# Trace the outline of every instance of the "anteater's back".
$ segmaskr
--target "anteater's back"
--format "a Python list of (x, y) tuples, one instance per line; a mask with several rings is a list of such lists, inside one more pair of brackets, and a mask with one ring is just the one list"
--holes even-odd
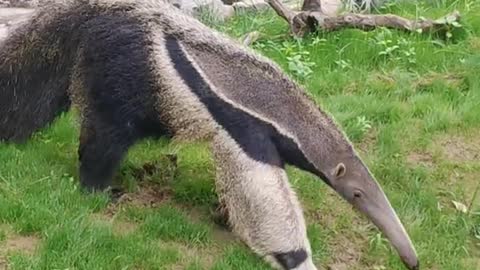
[[(340, 149), (349, 149), (351, 145), (328, 114), (321, 110), (302, 88), (285, 74), (277, 64), (224, 35), (207, 27), (194, 18), (184, 15), (171, 6), (166, 6), (159, 11), (150, 12), (152, 30), (152, 38), (154, 42), (154, 66), (157, 70), (156, 78), (163, 78), (171, 87), (186, 88), (186, 93), (193, 95), (202, 108), (211, 103), (217, 104), (224, 103), (223, 108), (215, 107), (208, 110), (216, 122), (225, 121), (223, 125), (241, 125), (253, 132), (246, 123), (246, 118), (252, 118), (256, 124), (273, 127), (275, 133), (280, 133), (293, 141), (309, 159), (319, 161), (320, 153), (327, 153)], [(226, 107), (231, 107), (232, 113), (227, 116)], [(193, 112), (203, 110), (191, 106)], [(242, 112), (245, 117), (239, 117), (237, 112)], [(172, 81), (165, 77), (178, 78)], [(177, 115), (175, 119), (181, 119), (182, 115)], [(222, 116), (228, 118), (221, 121)], [(155, 24), (159, 30), (155, 31)], [(148, 10), (160, 10), (153, 8)], [(191, 115), (203, 115), (200, 113)]]
[(32, 133), (50, 122), (60, 113), (68, 109), (70, 105), (70, 100), (67, 90), (70, 84), (71, 74), (78, 53), (78, 49), (83, 37), (85, 23), (102, 14), (114, 14), (118, 17), (132, 9), (131, 5), (125, 2), (116, 4), (111, 1), (100, 2), (92, 1), (89, 5), (82, 1), (65, 1), (65, 3), (52, 4), (36, 11), (32, 17), (21, 25), (15, 28), (0, 45), (0, 140), (22, 141), (29, 137)]

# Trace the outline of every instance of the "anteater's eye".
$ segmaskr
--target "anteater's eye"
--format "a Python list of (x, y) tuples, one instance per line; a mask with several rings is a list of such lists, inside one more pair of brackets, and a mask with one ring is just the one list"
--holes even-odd
[(353, 194), (355, 198), (361, 198), (362, 197), (362, 193), (360, 191), (356, 190)]

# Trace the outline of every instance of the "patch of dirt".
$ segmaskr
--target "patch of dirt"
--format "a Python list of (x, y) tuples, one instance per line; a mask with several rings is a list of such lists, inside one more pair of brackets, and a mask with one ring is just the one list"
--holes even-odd
[(170, 242), (168, 243), (162, 242), (161, 245), (171, 247), (179, 250), (182, 255), (182, 260), (172, 267), (172, 269), (184, 269), (191, 263), (194, 258), (198, 259), (199, 263), (202, 265), (203, 269), (208, 269), (212, 268), (215, 262), (217, 257), (221, 252), (221, 251), (214, 248), (201, 248), (190, 246), (186, 246), (182, 244), (174, 242)]
[(373, 84), (375, 85), (380, 84), (385, 88), (393, 88), (397, 82), (395, 76), (392, 74), (385, 73), (381, 72), (373, 72), (368, 76), (367, 80), (369, 84)]
[[(480, 49), (480, 38), (478, 37), (474, 37), (469, 40), (469, 44), (470, 48), (476, 51), (479, 51)], [(480, 266), (479, 267), (480, 269)]]
[(7, 239), (3, 245), (3, 250), (7, 252), (18, 251), (22, 251), (23, 253), (32, 254), (35, 250), (38, 245), (39, 241), (38, 237), (32, 236), (18, 236), (11, 238), (7, 238)]
[(135, 223), (123, 220), (120, 220), (114, 217), (107, 215), (99, 213), (95, 213), (97, 214), (92, 214), (90, 218), (95, 222), (107, 223), (108, 224), (112, 227), (112, 232), (116, 235), (121, 235), (119, 236), (127, 235), (135, 231), (138, 227)]
[(436, 81), (443, 81), (448, 87), (458, 89), (463, 89), (462, 85), (464, 82), (464, 78), (465, 78), (463, 74), (445, 73), (432, 73), (424, 75), (418, 78), (414, 84), (414, 88), (419, 90), (424, 89), (430, 86)]
[[(146, 163), (142, 166), (138, 168), (128, 168), (128, 172), (137, 180), (138, 185), (135, 191), (122, 194), (117, 200), (109, 205), (105, 211), (100, 214), (92, 215), (92, 218), (106, 222), (112, 223), (112, 230), (116, 233), (120, 235), (128, 234), (136, 229), (137, 225), (134, 223), (116, 220), (115, 217), (118, 211), (126, 206), (133, 206), (143, 208), (154, 208), (171, 201), (173, 196), (173, 192), (165, 182), (172, 178), (177, 168), (177, 157), (174, 155), (165, 155), (165, 160), (161, 160), (162, 164), (156, 163)], [(211, 222), (213, 217), (213, 213), (199, 207), (188, 205), (176, 205), (183, 210), (192, 221), (200, 222)], [(212, 229), (213, 237), (220, 246), (237, 241), (235, 235), (226, 228), (212, 222)], [(151, 178), (163, 177), (164, 167), (168, 165), (168, 180), (160, 179), (160, 181)]]
[(446, 178), (438, 188), (443, 191), (440, 194), (439, 210), (445, 207), (455, 209), (451, 201), (454, 200), (462, 203), (469, 207), (471, 204), (475, 210), (480, 208), (480, 193), (473, 198), (479, 183), (480, 177), (480, 171), (477, 169), (480, 164), (480, 137), (478, 137), (478, 129), (469, 131), (464, 134), (446, 134), (435, 137), (431, 145), (435, 148), (435, 156), (440, 158), (451, 164), (447, 171), (444, 172)]
[(355, 147), (361, 155), (365, 155), (371, 152), (376, 144), (377, 142), (377, 136), (378, 132), (374, 129), (372, 129), (368, 131), (368, 132), (364, 137), (360, 143), (357, 143)]
[(435, 144), (440, 146), (442, 150), (443, 154), (445, 158), (454, 162), (460, 163), (467, 162), (471, 162), (480, 160), (480, 137), (476, 136), (472, 136), (471, 138), (467, 138), (460, 136), (445, 136), (438, 139)]
[[(181, 207), (181, 208), (193, 222), (207, 222), (211, 226), (212, 232), (212, 236), (215, 241), (214, 242), (220, 247), (231, 244), (236, 241), (240, 241), (231, 230), (227, 223), (223, 224), (215, 220), (218, 213), (216, 213), (217, 209), (208, 211), (204, 211), (197, 207), (187, 206), (189, 207)], [(223, 219), (228, 217), (222, 217)], [(228, 221), (222, 220), (226, 222)]]
[(468, 257), (463, 259), (462, 263), (465, 267), (466, 268), (471, 269), (472, 266), (477, 266), (473, 269), (480, 269), (480, 242), (478, 241), (470, 241), (468, 244), (467, 248), (469, 252), (470, 253)]
[(114, 234), (119, 235), (125, 235), (129, 234), (133, 232), (138, 228), (137, 224), (131, 222), (125, 221), (116, 221), (115, 223), (114, 221), (113, 227), (112, 229)]
[(407, 157), (407, 163), (413, 166), (416, 166), (421, 165), (428, 168), (433, 168), (435, 164), (434, 163), (432, 154), (424, 152), (411, 152)]
[(210, 208), (210, 214), (214, 223), (219, 226), (226, 229), (227, 230), (231, 230), (231, 228), (229, 222), (229, 213), (227, 208), (225, 204), (218, 202)]
[(120, 209), (126, 205), (130, 205), (138, 207), (149, 208), (157, 207), (167, 201), (170, 201), (172, 196), (172, 191), (165, 187), (165, 186), (154, 183), (148, 182), (141, 182), (135, 192), (127, 193), (122, 194), (117, 201), (113, 203), (108, 206), (105, 212), (106, 215), (111, 217), (115, 215), (118, 211)]
[[(327, 196), (323, 205), (329, 206), (307, 214), (307, 219), (314, 221), (323, 227), (331, 230), (333, 235), (328, 242), (328, 246), (331, 256), (326, 263), (326, 269), (333, 270), (365, 269), (365, 266), (361, 259), (364, 250), (368, 249), (368, 232), (373, 225), (352, 208), (349, 204), (329, 189), (325, 195)], [(347, 216), (352, 218), (349, 223), (345, 223), (344, 218)], [(334, 208), (331, 207), (334, 204)]]
[(0, 244), (0, 270), (4, 270), (8, 269), (8, 263), (6, 258), (8, 253), (15, 252), (20, 252), (29, 255), (33, 254), (37, 248), (40, 241), (39, 237), (33, 236), (20, 236), (18, 235), (16, 236), (7, 237), (5, 241)]
[(7, 265), (8, 265), (6, 260), (1, 254), (0, 257), (0, 270), (7, 270)]
[(119, 200), (118, 203), (127, 203), (135, 206), (142, 207), (155, 207), (171, 199), (172, 193), (171, 191), (166, 189), (166, 188), (156, 184), (150, 183), (146, 183), (139, 185), (139, 188), (136, 192), (124, 194)]
[[(136, 179), (137, 186), (134, 192), (124, 192), (123, 188), (113, 190), (113, 197), (112, 201), (105, 210), (99, 213), (92, 214), (90, 217), (93, 222), (98, 222), (107, 224), (111, 227), (112, 231), (115, 235), (127, 235), (137, 230), (138, 224), (117, 218), (117, 213), (128, 206), (132, 206), (140, 208), (153, 208), (165, 203), (166, 201), (170, 201), (173, 193), (165, 183), (164, 165), (159, 163), (164, 159), (160, 161), (150, 162), (146, 163), (139, 167), (130, 166), (123, 170), (122, 173), (131, 175)], [(172, 155), (165, 155), (166, 162), (172, 173), (165, 173), (171, 176), (176, 170), (176, 156)]]
[(466, 268), (469, 267), (470, 267), (474, 266), (475, 267), (471, 269), (480, 269), (480, 259), (474, 258), (469, 258), (471, 259), (466, 259), (463, 261), (463, 265), (464, 264)]
[(352, 218), (354, 223), (358, 224), (357, 228), (364, 225), (359, 225), (365, 223), (365, 221), (352, 207), (348, 202), (343, 199), (331, 189), (325, 189), (325, 200), (321, 208), (315, 211), (305, 214), (313, 221), (327, 228), (332, 228), (330, 229), (335, 230), (340, 227), (338, 226), (340, 219), (344, 216), (348, 216)]
[(233, 232), (221, 227), (217, 226), (213, 227), (213, 239), (221, 245), (228, 245), (237, 241), (240, 241)]
[(178, 166), (178, 157), (173, 154), (165, 154), (158, 159), (153, 162), (148, 162), (144, 164), (140, 167), (130, 167), (127, 169), (132, 176), (138, 181), (150, 181), (158, 183), (163, 183), (171, 181), (175, 178)]
[(133, 177), (138, 185), (136, 190), (133, 192), (128, 192), (124, 193), (122, 188), (114, 191), (114, 198), (112, 204), (107, 208), (106, 214), (112, 216), (122, 207), (125, 205), (132, 205), (138, 207), (155, 207), (171, 199), (172, 195), (172, 191), (169, 187), (168, 182), (173, 181), (177, 171), (177, 156), (168, 154), (159, 159), (154, 162), (147, 162), (140, 167), (132, 166), (124, 168), (121, 173), (124, 175), (129, 175)]
[[(13, 233), (13, 227), (11, 225), (5, 224), (0, 224), (0, 233), (2, 233), (8, 235)], [(1, 244), (2, 243), (4, 239), (0, 239), (0, 246)]]
[[(480, 190), (477, 190), (479, 184), (480, 178), (480, 172), (474, 170), (469, 172), (458, 172), (454, 171), (454, 175), (450, 177), (451, 181), (450, 180), (451, 184), (459, 187), (463, 190), (464, 194), (462, 201), (466, 202), (469, 207), (470, 203), (475, 209), (480, 209)], [(476, 190), (478, 194), (475, 194)]]
[(327, 267), (327, 269), (334, 270), (348, 270), (360, 266), (361, 262), (361, 257), (362, 253), (361, 249), (361, 245), (359, 245), (358, 240), (352, 239), (342, 235), (343, 236), (337, 236), (331, 245), (333, 258), (330, 260), (332, 261)]

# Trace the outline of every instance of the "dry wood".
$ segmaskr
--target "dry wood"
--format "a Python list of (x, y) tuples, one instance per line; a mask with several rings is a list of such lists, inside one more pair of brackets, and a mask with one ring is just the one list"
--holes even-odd
[(378, 27), (384, 27), (409, 31), (428, 32), (446, 29), (452, 25), (458, 23), (460, 19), (460, 13), (456, 11), (440, 19), (436, 20), (427, 19), (411, 20), (392, 14), (378, 15), (349, 13), (332, 16), (324, 14), (321, 10), (320, 0), (305, 0), (302, 11), (297, 12), (288, 8), (278, 0), (267, 0), (270, 6), (274, 9), (277, 14), (286, 20), (289, 24), (293, 35), (300, 37), (309, 32), (315, 31), (318, 29), (325, 31), (332, 31), (344, 28), (356, 28), (366, 30), (371, 30)]

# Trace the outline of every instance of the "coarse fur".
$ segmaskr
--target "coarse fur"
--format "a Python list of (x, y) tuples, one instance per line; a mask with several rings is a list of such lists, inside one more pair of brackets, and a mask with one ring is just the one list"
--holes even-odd
[(275, 63), (258, 55), (225, 36), (212, 30), (165, 2), (152, 0), (107, 0), (89, 1), (85, 0), (51, 4), (40, 10), (27, 22), (14, 31), (0, 46), (0, 140), (20, 142), (52, 121), (72, 104), (80, 110), (81, 128), (79, 149), (80, 181), (83, 187), (92, 190), (102, 190), (110, 187), (112, 177), (129, 147), (142, 138), (164, 136), (191, 140), (210, 139), (217, 166), (216, 188), (221, 202), (227, 209), (231, 227), (254, 251), (279, 269), (314, 270), (314, 266), (302, 211), (294, 191), (290, 188), (284, 166), (290, 164), (317, 175), (355, 206), (358, 194), (349, 189), (351, 179), (365, 179), (359, 182), (364, 187), (373, 189), (365, 194), (383, 203), (383, 194), (345, 136), (330, 117), (315, 104), (295, 82), (288, 78)]

